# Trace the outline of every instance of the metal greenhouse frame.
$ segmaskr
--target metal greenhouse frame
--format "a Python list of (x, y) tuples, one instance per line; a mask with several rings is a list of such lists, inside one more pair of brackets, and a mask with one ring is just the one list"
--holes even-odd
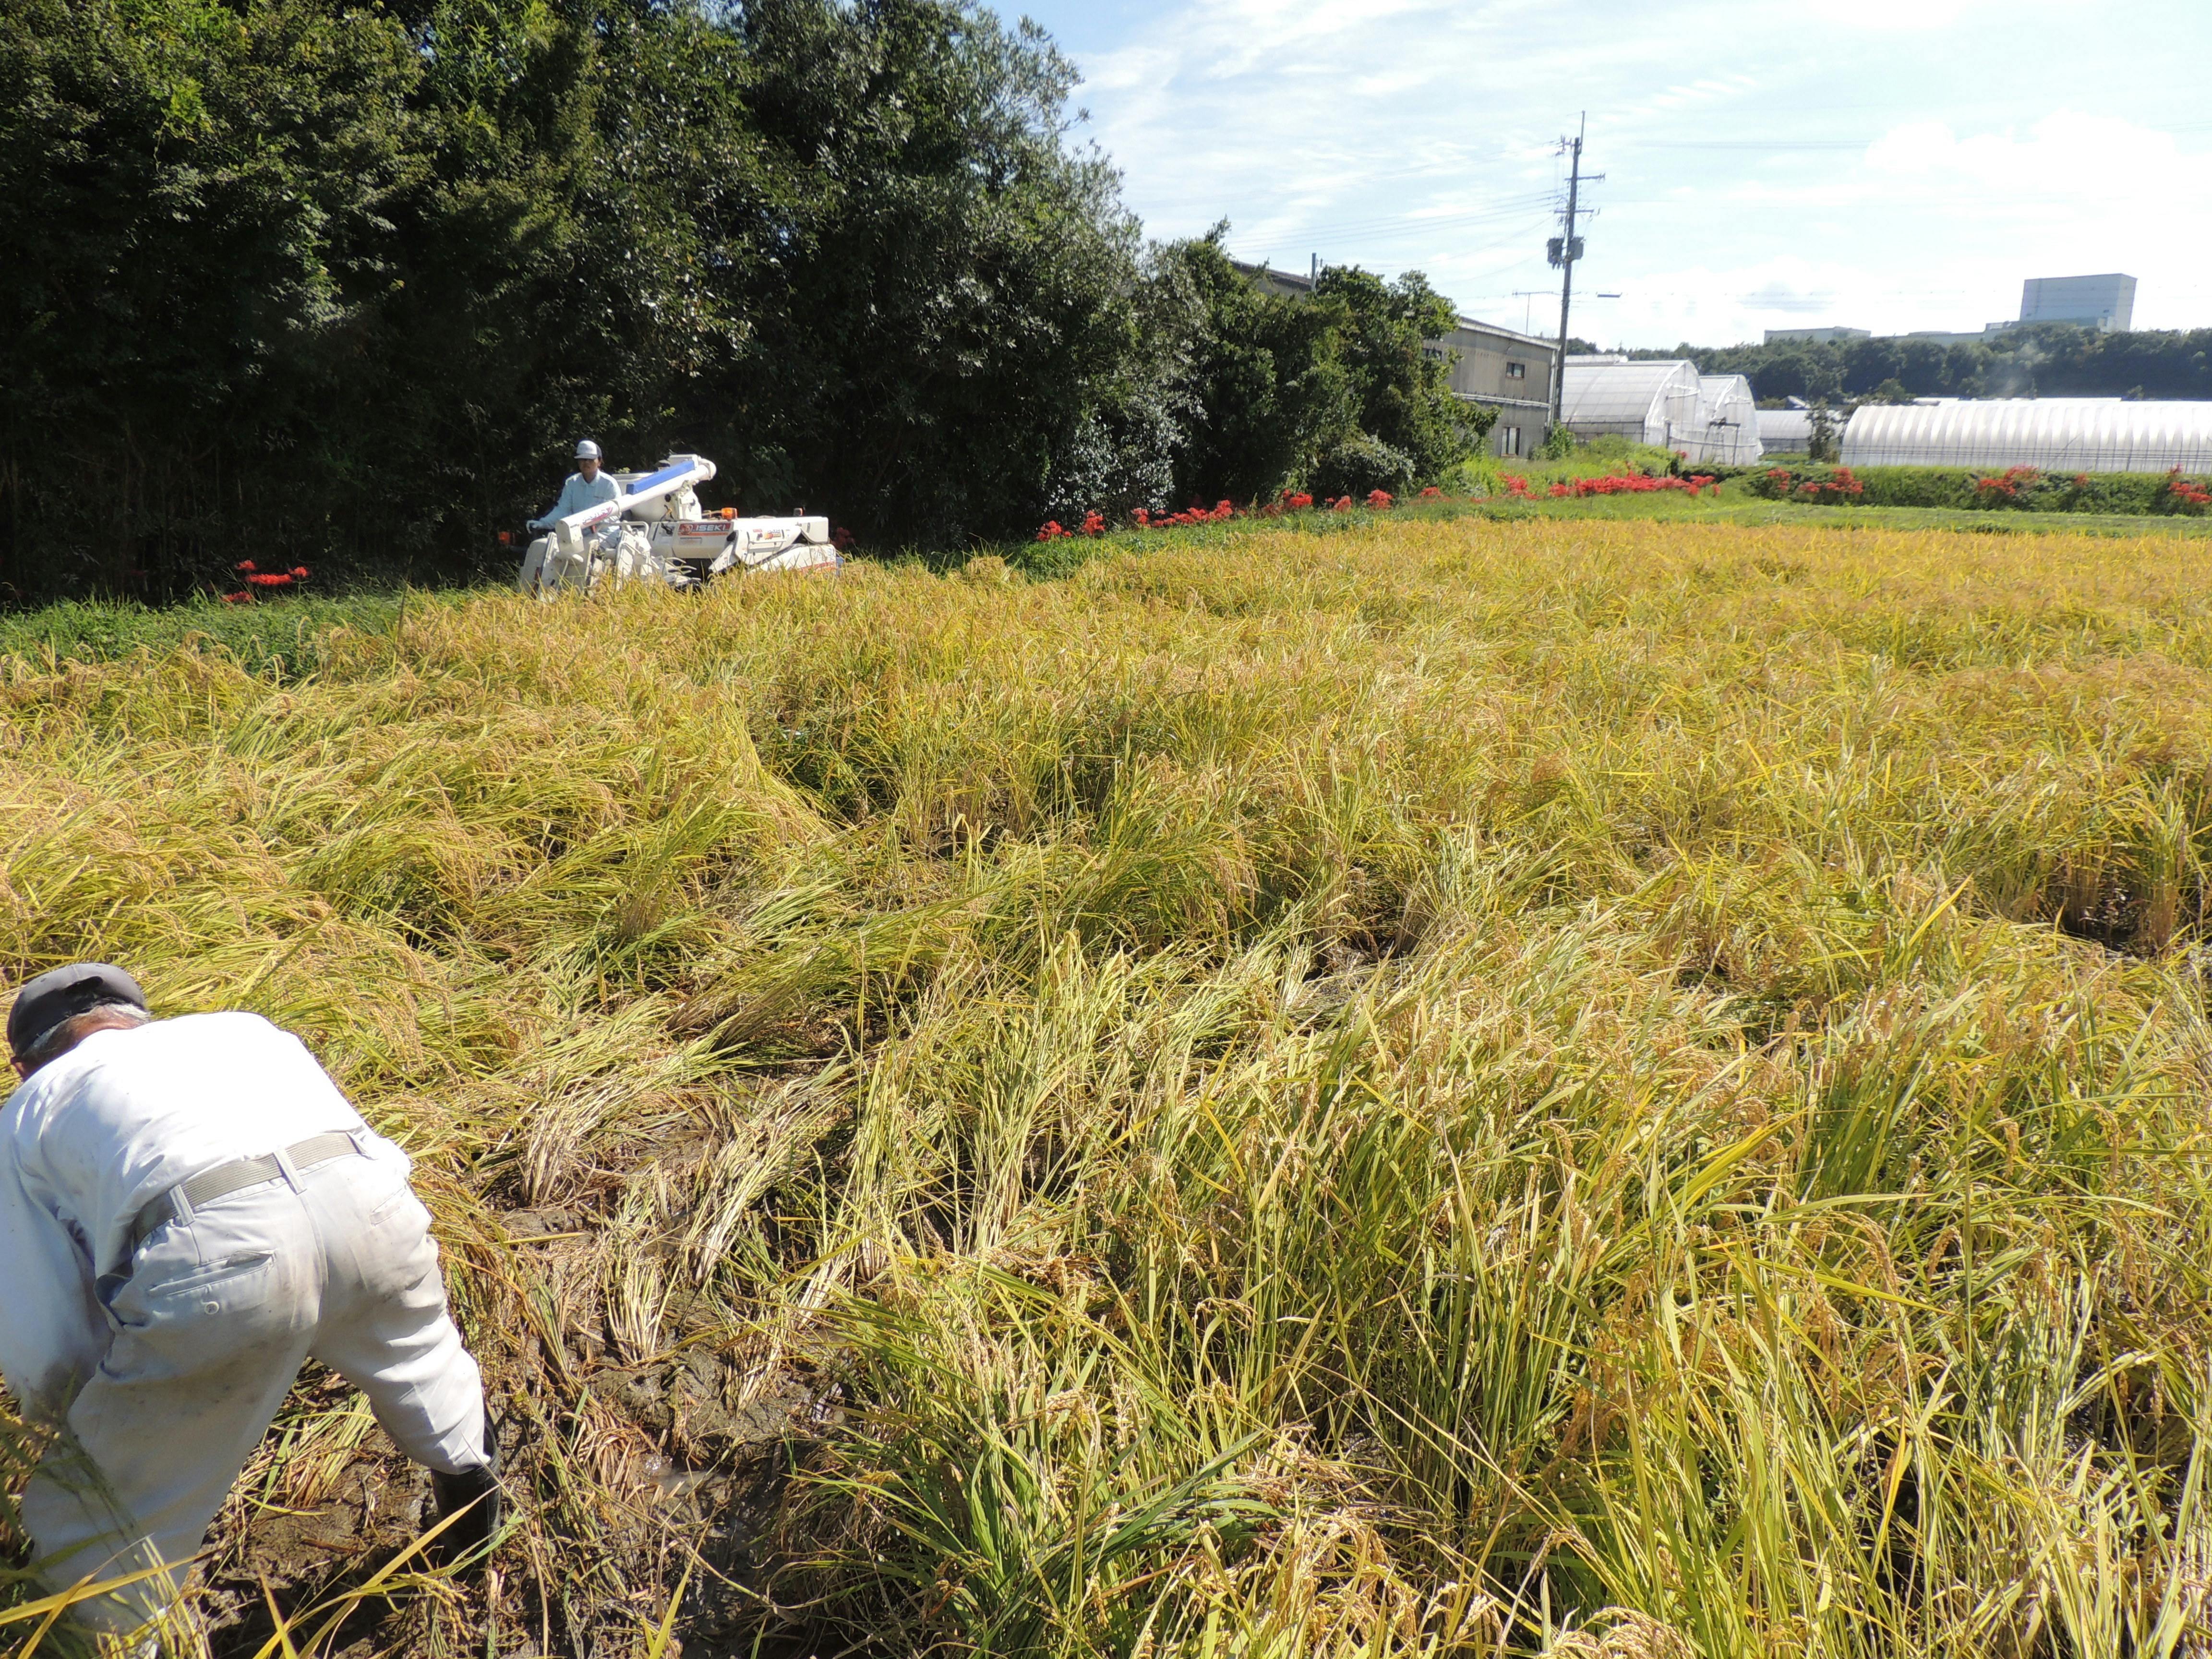
[(1703, 452), (1693, 451), (1688, 459), (1735, 465), (1747, 465), (1759, 460), (1764, 453), (1759, 416), (1749, 380), (1743, 375), (1703, 375), (1699, 376)]

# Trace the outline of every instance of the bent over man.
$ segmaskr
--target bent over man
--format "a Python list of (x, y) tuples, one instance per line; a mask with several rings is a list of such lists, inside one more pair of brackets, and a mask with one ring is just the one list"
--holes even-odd
[(307, 1358), (313, 1356), (364, 1391), (383, 1427), (410, 1457), (431, 1468), (440, 1515), (459, 1516), (438, 1540), (465, 1552), (489, 1543), (499, 1518), (495, 1457), (478, 1370), (449, 1316), (427, 1212), (410, 1191), (406, 1155), (370, 1130), (299, 1040), (256, 1016), (233, 1012), (153, 1021), (137, 982), (117, 967), (92, 963), (52, 970), (21, 988), (6, 1028), (21, 1085), (0, 1109), (0, 1368), (19, 1401), (62, 1431), (26, 1489), (22, 1512), (40, 1574), (51, 1589), (150, 1574), (81, 1605), (82, 1623), (117, 1636), (139, 1632), (169, 1609), (208, 1528)]

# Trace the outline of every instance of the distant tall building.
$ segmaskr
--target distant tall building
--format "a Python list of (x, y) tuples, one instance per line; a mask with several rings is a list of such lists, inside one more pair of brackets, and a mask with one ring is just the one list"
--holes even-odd
[(1765, 331), (1765, 343), (1770, 345), (1781, 343), (1826, 343), (1872, 338), (1871, 331), (1845, 326), (1822, 326), (1808, 328), (1769, 329)]
[(2126, 274), (2111, 274), (2027, 279), (2024, 283), (2019, 324), (2069, 323), (2109, 331), (2130, 331), (2137, 279)]

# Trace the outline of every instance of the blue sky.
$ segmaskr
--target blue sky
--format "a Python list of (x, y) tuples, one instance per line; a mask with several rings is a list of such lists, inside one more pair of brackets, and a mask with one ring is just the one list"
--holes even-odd
[(1037, 0), (999, 8), (1046, 27), (1084, 73), (1082, 128), (1122, 169), (1125, 198), (1157, 238), (1193, 234), (1226, 217), (1238, 254), (1304, 271), (1311, 255), (1389, 273), (1419, 268), (1469, 315), (1555, 331), (1558, 284), (1542, 254), (1561, 172), (1557, 140), (1589, 111), (1586, 168), (1603, 173), (1577, 281), (1574, 332), (1609, 344), (1729, 343), (1772, 327), (1839, 323), (1887, 331), (1972, 328), (2016, 315), (2023, 277), (2121, 270), (2138, 276), (2137, 327), (2212, 325), (2212, 0), (1840, 0), (1814, 6), (1793, 0), (1226, 0), (1108, 4)]

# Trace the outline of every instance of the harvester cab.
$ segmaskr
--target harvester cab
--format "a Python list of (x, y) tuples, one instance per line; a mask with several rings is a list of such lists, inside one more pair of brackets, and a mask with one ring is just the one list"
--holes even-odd
[(714, 516), (702, 512), (696, 488), (716, 477), (714, 463), (696, 454), (678, 453), (649, 473), (611, 473), (623, 492), (618, 499), (585, 508), (553, 521), (544, 534), (531, 543), (518, 580), (521, 590), (549, 598), (561, 590), (588, 591), (634, 580), (690, 589), (732, 573), (835, 569), (839, 562), (825, 517), (738, 518), (729, 508)]

